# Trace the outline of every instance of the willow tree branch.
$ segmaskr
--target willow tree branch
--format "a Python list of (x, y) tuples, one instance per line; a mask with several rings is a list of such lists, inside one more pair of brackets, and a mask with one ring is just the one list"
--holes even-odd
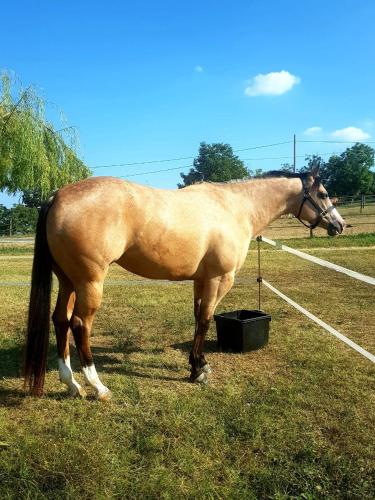
[(17, 102), (13, 107), (13, 108), (7, 115), (2, 128), (1, 133), (2, 135), (5, 131), (6, 127), (10, 120), (10, 119), (21, 103), (27, 93), (31, 87), (29, 86), (26, 90), (22, 92), (21, 96)]

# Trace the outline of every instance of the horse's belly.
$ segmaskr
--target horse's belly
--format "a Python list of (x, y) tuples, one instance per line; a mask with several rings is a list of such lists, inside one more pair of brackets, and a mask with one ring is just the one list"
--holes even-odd
[(160, 250), (156, 252), (143, 252), (138, 249), (128, 249), (116, 262), (122, 267), (130, 272), (147, 278), (154, 279), (181, 280), (194, 278), (198, 268), (200, 260), (196, 255), (186, 255), (186, 250), (182, 255), (172, 254), (167, 250), (164, 252)]

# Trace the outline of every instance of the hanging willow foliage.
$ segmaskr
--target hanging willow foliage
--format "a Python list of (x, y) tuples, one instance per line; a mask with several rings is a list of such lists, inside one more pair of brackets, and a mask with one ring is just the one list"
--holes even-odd
[(53, 125), (48, 122), (45, 115), (45, 107), (43, 99), (38, 95), (33, 87), (20, 90), (15, 98), (12, 89), (12, 81), (8, 74), (2, 74), (0, 88), (0, 190), (4, 190), (13, 195), (18, 191), (36, 190), (45, 198), (58, 188), (66, 184), (90, 176), (91, 172), (77, 156), (76, 152), (77, 144), (77, 139), (74, 129), (70, 127), (55, 131)]

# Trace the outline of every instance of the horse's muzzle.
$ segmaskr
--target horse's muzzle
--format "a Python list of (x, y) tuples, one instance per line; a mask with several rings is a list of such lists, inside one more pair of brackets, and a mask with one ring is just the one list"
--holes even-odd
[(329, 236), (335, 236), (342, 233), (345, 227), (345, 221), (343, 225), (341, 222), (340, 222), (336, 220), (331, 222), (328, 225), (327, 231)]

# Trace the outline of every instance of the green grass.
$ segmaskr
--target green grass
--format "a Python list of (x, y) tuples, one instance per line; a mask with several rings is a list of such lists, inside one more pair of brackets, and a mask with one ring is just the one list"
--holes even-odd
[(370, 233), (365, 233), (349, 235), (341, 235), (337, 237), (330, 237), (324, 236), (309, 238), (299, 238), (277, 239), (282, 243), (295, 248), (317, 248), (321, 247), (329, 248), (352, 247), (356, 247), (358, 246), (362, 247), (375, 246), (375, 231)]
[[(13, 286), (0, 288), (0, 498), (96, 498), (234, 498), (312, 499), (319, 498), (372, 499), (375, 488), (375, 434), (374, 365), (310, 322), (266, 289), (262, 291), (262, 308), (272, 314), (270, 343), (260, 351), (244, 354), (219, 353), (216, 347), (214, 326), (210, 329), (206, 350), (213, 371), (207, 388), (188, 384), (187, 358), (193, 333), (192, 288), (190, 284), (161, 285), (151, 281), (134, 284), (135, 277), (114, 266), (108, 278), (102, 307), (97, 314), (92, 342), (95, 361), (101, 378), (113, 391), (113, 400), (107, 404), (97, 403), (90, 392), (87, 400), (69, 400), (58, 380), (54, 339), (51, 343), (45, 397), (40, 400), (24, 396), (19, 371), (29, 288)], [(292, 298), (375, 354), (373, 291), (370, 286), (265, 246), (268, 250), (262, 252), (262, 267), (265, 278)], [(375, 273), (375, 253), (372, 236), (364, 236), (340, 248), (331, 247), (331, 241), (344, 241), (343, 237), (325, 240), (331, 251), (318, 247), (311, 249), (314, 254), (370, 275)], [(219, 307), (218, 311), (257, 307), (256, 254), (254, 245), (234, 287)], [(6, 259), (1, 262), (0, 281), (28, 281), (32, 259)], [(75, 351), (72, 362), (81, 383)], [(361, 247), (366, 239), (368, 246), (346, 252), (344, 247)], [(307, 239), (302, 246), (316, 243)]]
[(18, 255), (29, 254), (33, 254), (34, 249), (32, 245), (6, 246), (2, 244), (0, 246), (0, 255), (14, 255), (12, 256)]

